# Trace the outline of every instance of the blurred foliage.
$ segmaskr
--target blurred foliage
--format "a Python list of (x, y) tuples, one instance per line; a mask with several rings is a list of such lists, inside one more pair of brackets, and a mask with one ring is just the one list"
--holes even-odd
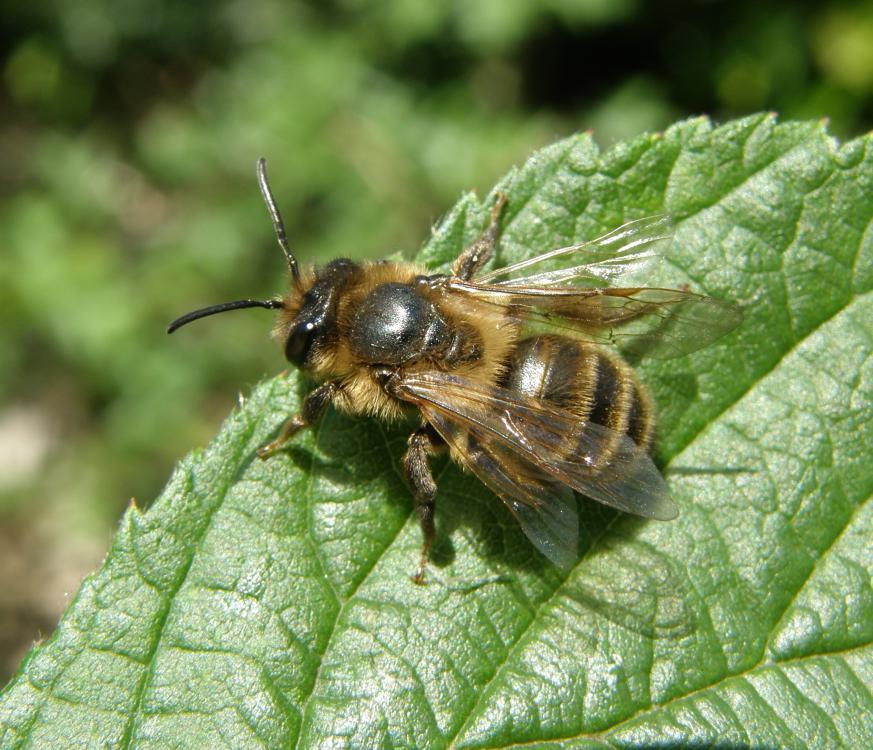
[[(13, 629), (16, 606), (27, 625), (23, 645), (33, 638), (33, 621), (50, 630), (74, 577), (92, 566), (129, 496), (148, 504), (179, 455), (206, 442), (229, 409), (234, 394), (282, 367), (281, 355), (267, 339), (270, 317), (257, 311), (228, 315), (167, 339), (164, 325), (178, 314), (209, 303), (282, 291), (284, 267), (254, 181), (254, 160), (264, 154), (294, 248), (304, 261), (413, 252), (426, 238), (429, 227), (465, 188), (487, 189), (497, 176), (543, 143), (587, 127), (605, 144), (701, 111), (720, 119), (764, 108), (788, 117), (831, 117), (831, 131), (846, 137), (869, 128), (873, 118), (873, 3), (639, 2), (635, 0), (485, 0), (475, 3), (241, 0), (177, 3), (161, 0), (39, 0), (0, 5), (0, 159), (0, 394), (0, 530), (11, 539), (38, 541), (42, 554), (26, 585), (19, 566), (0, 561), (0, 569), (19, 571), (0, 604), (0, 623)], [(20, 646), (0, 644), (17, 654), (0, 658), (0, 674), (13, 668)]]

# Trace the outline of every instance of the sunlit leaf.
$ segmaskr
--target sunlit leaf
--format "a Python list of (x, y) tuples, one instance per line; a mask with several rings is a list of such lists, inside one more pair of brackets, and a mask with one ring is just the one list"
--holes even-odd
[[(597, 748), (673, 746), (860, 748), (873, 746), (873, 511), (873, 357), (873, 155), (869, 136), (840, 146), (819, 123), (779, 123), (766, 115), (714, 127), (704, 119), (679, 123), (662, 135), (640, 137), (601, 153), (585, 134), (541, 150), (498, 185), (508, 195), (500, 257), (505, 262), (600, 234), (632, 218), (667, 211), (676, 221), (675, 241), (651, 283), (678, 285), (741, 303), (747, 319), (737, 332), (686, 359), (640, 365), (661, 412), (657, 453), (681, 512), (677, 521), (662, 524), (616, 514), (582, 500), (581, 561), (566, 575), (541, 559), (499, 502), (450, 463), (437, 463), (439, 543), (426, 589), (408, 581), (421, 536), (397, 467), (407, 428), (330, 414), (286, 453), (262, 463), (253, 453), (297, 406), (302, 387), (289, 375), (258, 385), (208, 448), (183, 460), (163, 494), (147, 511), (128, 510), (103, 567), (86, 580), (53, 636), (33, 650), (0, 698), (0, 748), (509, 748)], [(421, 256), (435, 268), (448, 262), (484, 225), (490, 200), (465, 196), (443, 221)]]

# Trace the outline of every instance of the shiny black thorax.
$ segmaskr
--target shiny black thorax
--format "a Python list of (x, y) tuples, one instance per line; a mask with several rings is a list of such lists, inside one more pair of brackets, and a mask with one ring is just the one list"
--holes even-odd
[(396, 282), (377, 285), (364, 299), (354, 312), (348, 332), (348, 342), (353, 355), (362, 362), (384, 365), (401, 365), (426, 357), (432, 357), (447, 353), (453, 341), (453, 332), (449, 324), (433, 302), (427, 299), (413, 286)]
[(425, 359), (447, 369), (479, 357), (481, 350), (477, 335), (469, 326), (455, 325), (423, 291), (426, 286), (415, 283), (389, 282), (376, 285), (344, 313), (342, 327), (338, 319), (339, 301), (364, 280), (367, 269), (347, 259), (337, 259), (317, 271), (315, 281), (303, 296), (301, 307), (288, 333), (285, 345), (286, 359), (300, 367), (306, 367), (314, 353), (335, 345), (338, 336), (343, 335), (353, 359), (364, 365), (397, 367)]

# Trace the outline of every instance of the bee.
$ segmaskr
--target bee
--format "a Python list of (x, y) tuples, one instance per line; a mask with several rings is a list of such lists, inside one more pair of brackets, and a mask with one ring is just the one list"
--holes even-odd
[[(741, 310), (729, 303), (681, 289), (606, 286), (653, 253), (654, 244), (671, 237), (666, 217), (651, 217), (629, 222), (594, 240), (561, 248), (487, 273), (482, 270), (494, 252), (506, 196), (497, 193), (486, 230), (455, 259), (449, 274), (433, 274), (411, 262), (357, 262), (341, 257), (320, 268), (301, 270), (288, 245), (284, 225), (267, 181), (265, 160), (258, 160), (257, 179), (290, 274), (290, 290), (281, 298), (227, 302), (190, 312), (169, 324), (168, 334), (196, 319), (231, 310), (255, 307), (277, 310), (273, 334), (289, 362), (318, 383), (272, 441), (258, 450), (260, 458), (272, 457), (297, 432), (313, 424), (329, 404), (344, 412), (391, 420), (416, 409), (422, 423), (410, 436), (400, 465), (417, 507), (423, 542), (413, 580), (423, 584), (429, 551), (435, 537), (434, 514), (437, 489), (428, 460), (443, 450), (503, 500), (533, 545), (551, 562), (567, 570), (577, 559), (578, 530), (575, 492), (621, 511), (663, 521), (677, 517), (677, 509), (650, 455), (655, 423), (652, 400), (620, 352), (659, 357), (677, 357), (699, 349), (738, 326)], [(585, 253), (584, 262), (558, 270), (528, 270), (546, 261)], [(592, 278), (598, 285), (583, 286), (571, 282)]]

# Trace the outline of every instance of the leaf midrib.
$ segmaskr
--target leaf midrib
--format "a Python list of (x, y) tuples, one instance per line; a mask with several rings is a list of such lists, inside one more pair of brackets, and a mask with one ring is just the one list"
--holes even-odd
[[(345, 596), (341, 596), (331, 581), (330, 586), (339, 605), (337, 612), (331, 623), (324, 650), (318, 654), (318, 662), (309, 691), (305, 695), (299, 709), (300, 721), (300, 729), (294, 744), (295, 750), (299, 748), (305, 734), (304, 730), (308, 715), (309, 705), (319, 683), (325, 655), (329, 652), (339, 625), (350, 602), (354, 600), (358, 592), (370, 577), (380, 562), (402, 532), (412, 514), (411, 512), (404, 523), (398, 525), (396, 532), (386, 544), (381, 553), (374, 557), (372, 563)], [(307, 517), (311, 512), (312, 489), (315, 473), (311, 470), (306, 499)], [(316, 425), (316, 434), (313, 442), (316, 450), (323, 426), (323, 420)], [(387, 437), (379, 422), (379, 430), (387, 451), (389, 447)], [(313, 451), (311, 469), (315, 468), (315, 451)], [(319, 562), (327, 578), (327, 574), (319, 556)], [(311, 525), (307, 522), (307, 527), (311, 534)]]
[[(541, 738), (529, 741), (514, 742), (510, 745), (501, 745), (489, 746), (479, 750), (503, 750), (547, 743), (559, 743), (585, 739), (599, 740), (619, 750), (627, 745), (616, 745), (610, 736), (655, 709), (667, 708), (681, 701), (691, 699), (698, 695), (732, 681), (742, 680), (765, 668), (775, 668), (788, 667), (816, 659), (845, 657), (862, 652), (870, 647), (870, 644), (862, 644), (851, 648), (808, 654), (781, 661), (769, 661), (763, 659), (745, 670), (729, 675), (713, 683), (675, 697), (664, 703), (651, 705), (640, 709), (622, 721), (598, 732), (584, 733), (557, 737)], [(869, 703), (873, 704), (873, 694), (871, 694)], [(846, 664), (847, 669), (852, 669)], [(859, 684), (863, 683), (859, 678)]]

